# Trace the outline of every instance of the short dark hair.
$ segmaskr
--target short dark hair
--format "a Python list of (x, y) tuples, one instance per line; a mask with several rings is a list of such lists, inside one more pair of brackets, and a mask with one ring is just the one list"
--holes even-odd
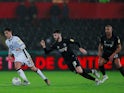
[(112, 26), (111, 25), (107, 25), (104, 27), (111, 27), (112, 29)]
[(3, 30), (6, 31), (12, 32), (11, 28), (7, 27)]
[(53, 34), (56, 33), (61, 33), (60, 30), (55, 30), (53, 33)]

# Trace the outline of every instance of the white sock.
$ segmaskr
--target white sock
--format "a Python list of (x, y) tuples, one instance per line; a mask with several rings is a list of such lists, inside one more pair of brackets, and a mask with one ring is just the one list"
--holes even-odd
[(28, 81), (28, 80), (23, 70), (21, 69), (20, 68), (17, 72), (23, 80)]
[(41, 78), (43, 78), (43, 80), (47, 79), (43, 73), (38, 69), (37, 71), (38, 75), (40, 75)]
[(92, 72), (93, 75), (95, 71), (94, 70), (94, 69), (91, 70)]

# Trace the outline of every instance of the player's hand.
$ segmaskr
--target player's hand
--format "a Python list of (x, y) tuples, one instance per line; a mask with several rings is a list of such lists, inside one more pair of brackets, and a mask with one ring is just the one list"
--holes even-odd
[(44, 40), (41, 40), (40, 43), (43, 48), (46, 48), (46, 45)]
[(87, 54), (87, 51), (85, 49), (81, 48), (79, 48), (80, 52), (84, 53), (82, 54)]
[(113, 54), (109, 57), (109, 61), (111, 61), (112, 62), (114, 58), (115, 54)]
[(12, 63), (14, 59), (11, 55), (8, 55), (8, 58)]

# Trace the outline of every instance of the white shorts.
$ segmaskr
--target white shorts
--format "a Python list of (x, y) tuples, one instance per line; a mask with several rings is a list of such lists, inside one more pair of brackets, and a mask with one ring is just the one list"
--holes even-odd
[(15, 61), (13, 62), (21, 62), (23, 66), (25, 64), (29, 67), (35, 66), (34, 65), (33, 61), (29, 53), (25, 50), (22, 50), (24, 51), (20, 53), (17, 55), (13, 57), (15, 57)]

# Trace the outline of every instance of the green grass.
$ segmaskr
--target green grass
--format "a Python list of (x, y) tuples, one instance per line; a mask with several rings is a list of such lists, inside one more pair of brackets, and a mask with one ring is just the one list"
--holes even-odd
[(73, 73), (69, 71), (44, 71), (44, 73), (51, 81), (51, 86), (47, 86), (44, 82), (44, 81), (40, 79), (40, 78), (36, 73), (28, 71), (25, 71), (26, 74), (31, 83), (31, 85), (27, 86), (13, 86), (11, 83), (12, 78), (19, 75), (14, 71), (1, 71), (0, 74), (0, 93), (124, 93), (124, 79), (120, 74), (119, 72), (115, 72), (111, 71), (112, 72), (107, 72), (108, 76), (109, 76), (109, 80), (108, 80), (103, 84), (99, 86), (96, 86), (94, 82), (83, 78), (80, 76)]

